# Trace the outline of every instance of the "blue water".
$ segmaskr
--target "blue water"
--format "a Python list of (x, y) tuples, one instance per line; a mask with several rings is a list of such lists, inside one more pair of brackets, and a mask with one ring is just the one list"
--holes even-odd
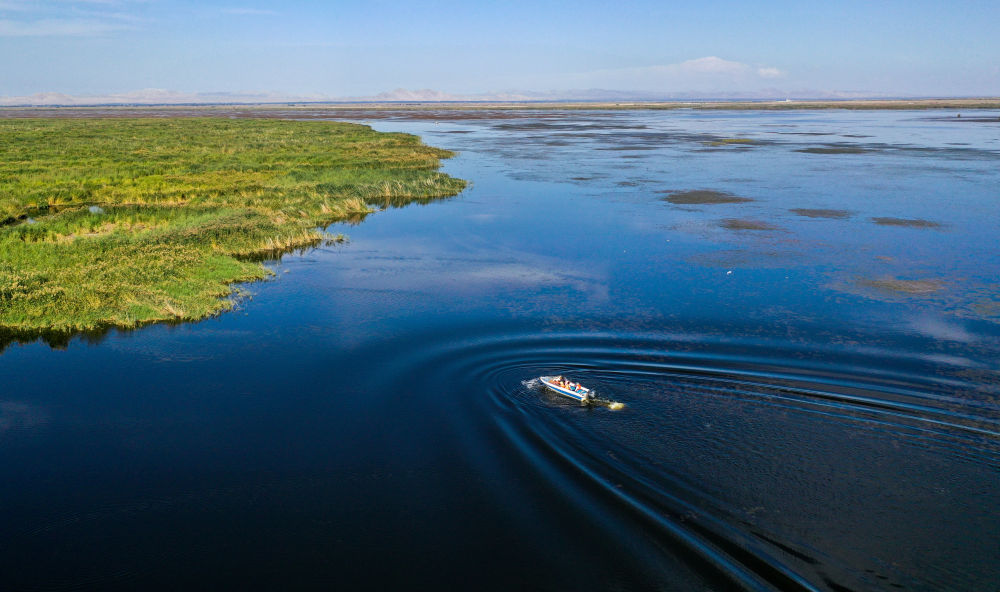
[[(203, 322), (76, 339), (60, 350), (41, 342), (9, 345), (0, 358), (0, 589), (362, 588), (516, 589), (987, 590), (1000, 581), (1000, 285), (1000, 123), (940, 112), (464, 112), (357, 111), (340, 114), (382, 130), (407, 132), (459, 153), (443, 170), (472, 184), (457, 198), (377, 212), (358, 225), (335, 225), (350, 241), (271, 261), (276, 279), (245, 286), (252, 294), (235, 311)], [(559, 372), (626, 407), (584, 406), (544, 392), (533, 378)], [(666, 198), (690, 189), (727, 192), (752, 202), (696, 205), (671, 204)], [(836, 218), (803, 215), (800, 210), (842, 210)], [(297, 109), (287, 116), (327, 116)]]

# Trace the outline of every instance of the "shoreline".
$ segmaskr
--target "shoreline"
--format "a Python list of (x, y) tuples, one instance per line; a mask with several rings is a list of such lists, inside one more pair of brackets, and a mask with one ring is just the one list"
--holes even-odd
[(1000, 110), (1000, 97), (952, 99), (908, 99), (724, 101), (588, 101), (462, 102), (367, 102), (319, 103), (297, 102), (281, 103), (142, 105), (31, 106), (0, 106), (0, 119), (30, 117), (133, 117), (151, 113), (175, 114), (187, 116), (201, 114), (215, 116), (226, 115), (245, 116), (244, 112), (251, 111), (254, 116), (263, 117), (291, 110), (340, 112), (351, 111), (405, 111), (409, 112), (432, 111), (576, 111), (595, 110), (602, 111), (631, 110), (727, 110), (750, 111), (833, 110), (941, 110), (945, 109), (986, 110)]
[(237, 284), (267, 279), (275, 274), (261, 263), (288, 252), (342, 239), (327, 233), (326, 226), (394, 206), (423, 203), (458, 195), (467, 183), (440, 172), (441, 162), (455, 153), (426, 145), (415, 135), (379, 132), (351, 122), (179, 118), (9, 119), (0, 124), (5, 143), (0, 170), (0, 310), (0, 352), (11, 341), (24, 341), (33, 334), (59, 341), (71, 334), (117, 328), (130, 329), (156, 322), (197, 321), (232, 309), (240, 296)]

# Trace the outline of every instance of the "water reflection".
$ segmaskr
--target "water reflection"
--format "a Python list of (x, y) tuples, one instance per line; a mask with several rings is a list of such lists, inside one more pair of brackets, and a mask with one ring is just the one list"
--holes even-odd
[[(65, 343), (57, 352), (40, 343), (9, 347), (0, 359), (0, 587), (19, 589), (234, 587), (393, 587), (577, 589), (985, 590), (1000, 579), (993, 540), (1000, 526), (1000, 329), (997, 324), (998, 132), (989, 123), (957, 124), (901, 113), (549, 113), (378, 113), (376, 128), (422, 134), (426, 143), (460, 151), (445, 169), (473, 186), (456, 199), (377, 212), (358, 225), (334, 225), (350, 239), (271, 261), (277, 279), (245, 287), (253, 293), (234, 312), (196, 324), (151, 327)], [(583, 407), (533, 388), (533, 377), (562, 373), (627, 406), (622, 411)], [(800, 149), (857, 146), (859, 153), (802, 153)], [(941, 227), (876, 222), (872, 219), (934, 222)]]

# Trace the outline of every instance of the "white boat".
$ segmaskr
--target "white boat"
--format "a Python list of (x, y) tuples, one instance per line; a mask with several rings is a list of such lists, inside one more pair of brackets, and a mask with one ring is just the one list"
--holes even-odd
[(576, 383), (564, 380), (561, 376), (543, 376), (538, 379), (548, 388), (559, 394), (584, 403), (589, 402), (592, 396), (592, 391)]

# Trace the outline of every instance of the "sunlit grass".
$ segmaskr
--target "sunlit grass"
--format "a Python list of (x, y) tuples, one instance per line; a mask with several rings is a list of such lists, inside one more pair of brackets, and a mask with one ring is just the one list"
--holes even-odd
[(0, 236), (0, 328), (17, 331), (74, 331), (110, 326), (130, 327), (154, 321), (198, 319), (231, 308), (232, 283), (265, 278), (270, 272), (252, 257), (319, 243), (330, 238), (320, 228), (334, 221), (356, 218), (375, 209), (453, 195), (464, 189), (465, 182), (437, 172), (441, 160), (452, 153), (423, 145), (414, 135), (377, 133), (365, 126), (338, 122), (202, 119), (0, 120)]

